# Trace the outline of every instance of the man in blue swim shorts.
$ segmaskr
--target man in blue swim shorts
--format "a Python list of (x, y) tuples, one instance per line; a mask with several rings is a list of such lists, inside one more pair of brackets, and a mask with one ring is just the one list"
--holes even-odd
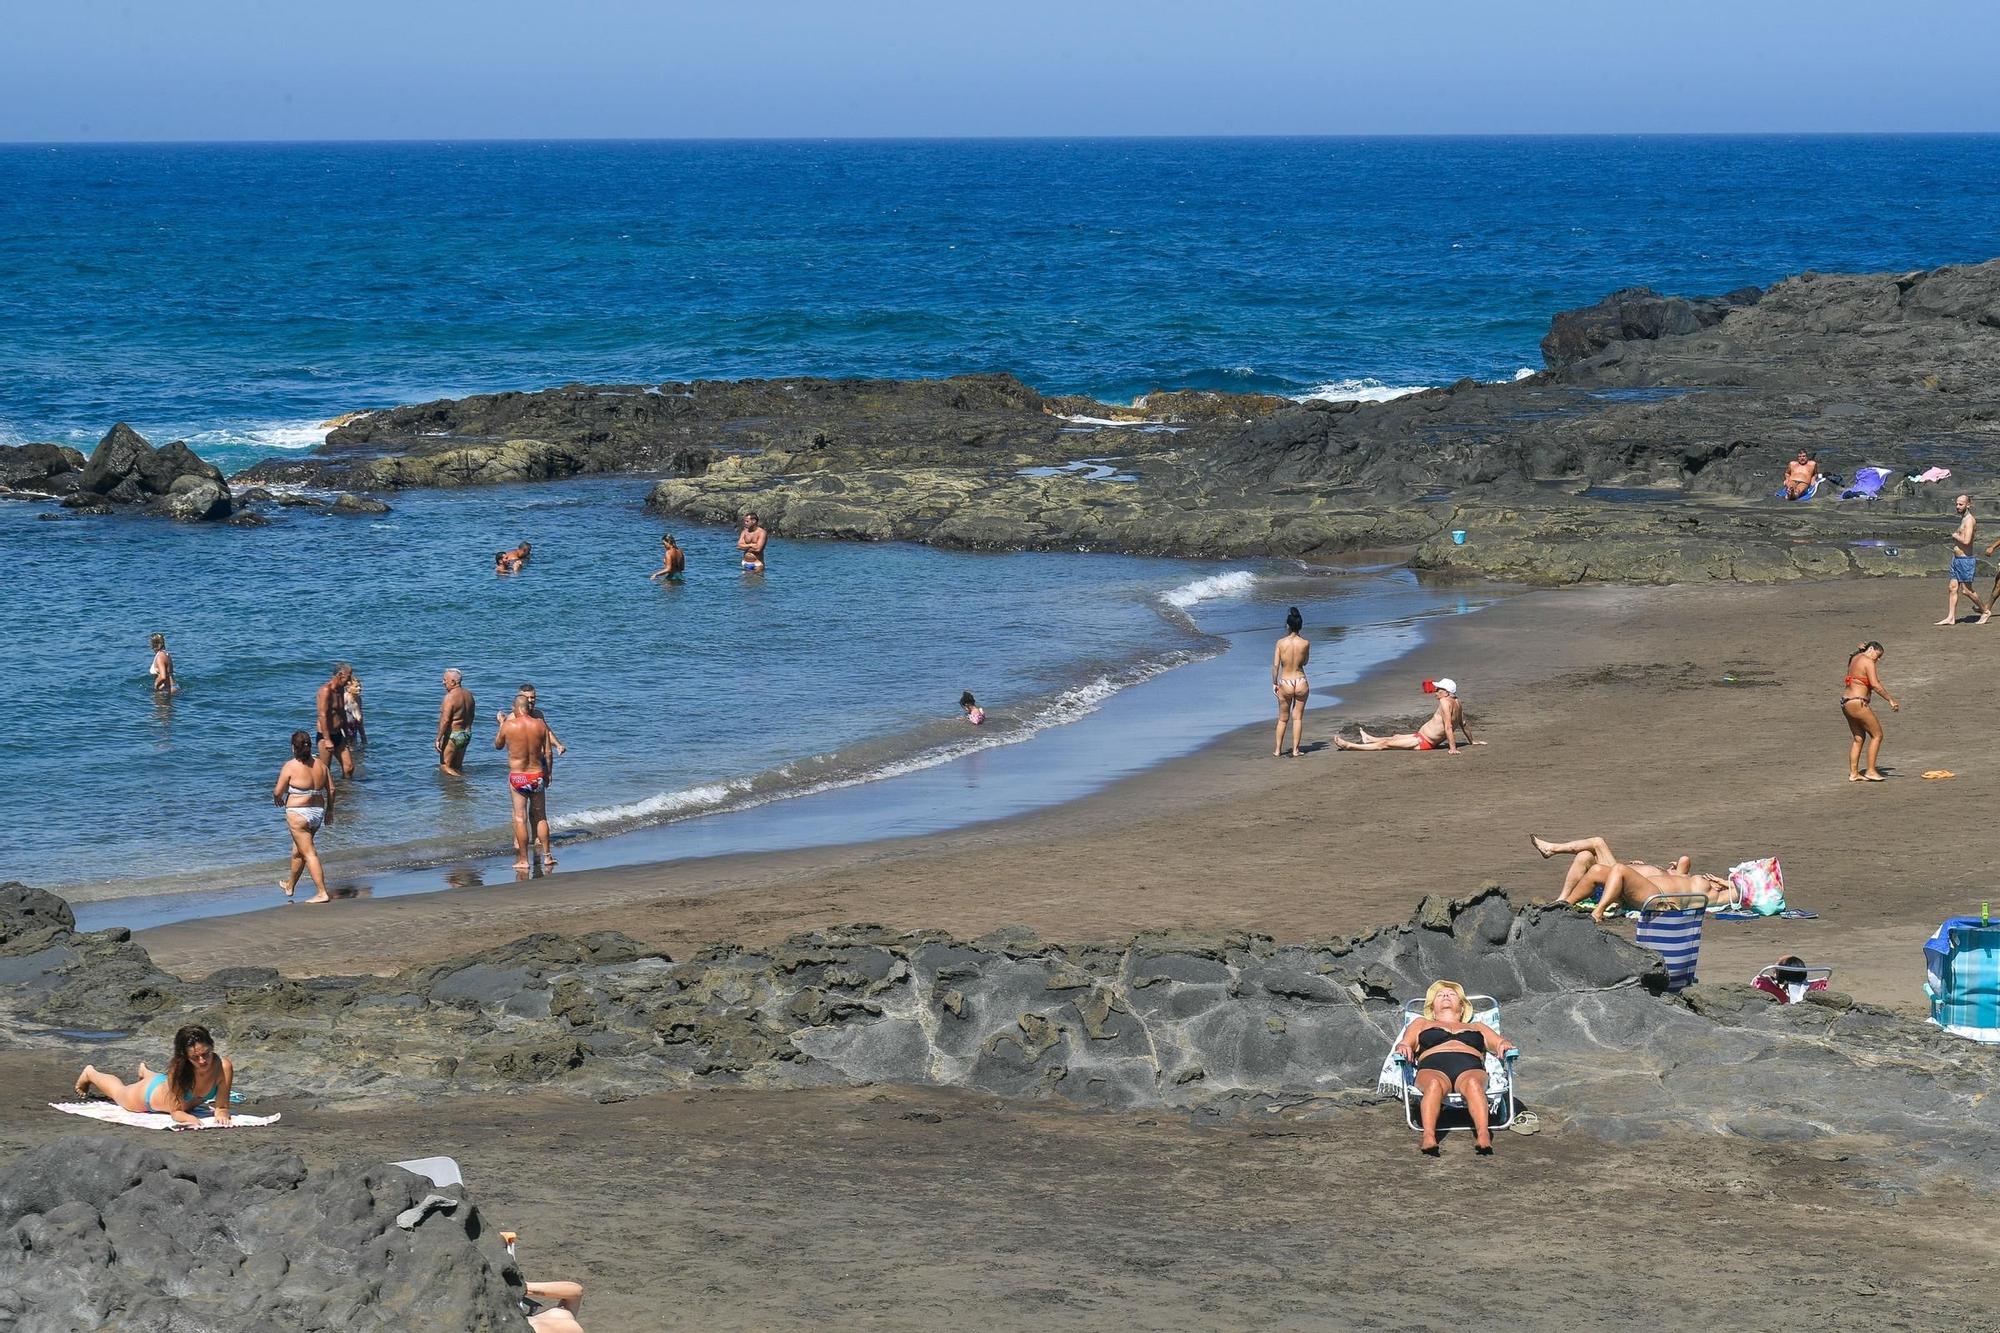
[(1947, 617), (1936, 623), (1941, 627), (1957, 624), (1957, 607), (1961, 589), (1979, 614), (1977, 624), (1985, 624), (1991, 619), (1991, 608), (1981, 602), (1973, 586), (1978, 571), (1973, 549), (1977, 520), (1972, 512), (1969, 496), (1961, 494), (1953, 502), (1960, 521), (1952, 536), (1953, 555), (1950, 565)]

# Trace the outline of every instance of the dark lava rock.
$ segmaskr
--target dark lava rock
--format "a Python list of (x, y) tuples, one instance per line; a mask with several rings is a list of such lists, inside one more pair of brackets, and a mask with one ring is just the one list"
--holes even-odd
[(156, 449), (128, 425), (119, 422), (104, 436), (83, 468), (66, 506), (84, 512), (113, 512), (121, 508), (139, 509), (186, 521), (211, 521), (229, 517), (235, 505), (223, 474), (178, 440)]
[(349, 493), (341, 493), (325, 511), (335, 515), (349, 516), (372, 515), (390, 512), (390, 506), (378, 500)]
[(1689, 298), (1662, 296), (1646, 287), (1617, 290), (1594, 305), (1556, 314), (1549, 332), (1540, 343), (1546, 365), (1552, 368), (1564, 367), (1599, 353), (1612, 343), (1689, 334), (1717, 325), (1733, 308), (1756, 303), (1763, 293), (1755, 287), (1743, 288), (1721, 297)]
[(1664, 998), (1662, 962), (1568, 908), (1515, 908), (1499, 890), (1426, 899), (1409, 922), (1348, 939), (1280, 945), (1261, 935), (1165, 932), (1075, 947), (1008, 930), (972, 942), (866, 925), (807, 933), (765, 949), (714, 945), (679, 963), (617, 934), (536, 937), (388, 977), (281, 978), (267, 969), (231, 969), (197, 981), (163, 974), (123, 930), (78, 935), (54, 897), (14, 885), (0, 887), (0, 1040), (42, 1047), (65, 1045), (60, 1028), (133, 1035), (74, 1050), (79, 1062), (157, 1060), (177, 1025), (204, 1021), (235, 1060), (246, 1096), (303, 1095), (326, 1101), (394, 1094), (410, 1100), (542, 1083), (593, 1099), (716, 1084), (778, 1088), (883, 1082), (960, 1086), (1101, 1108), (1169, 1107), (1223, 1116), (1256, 1107), (1373, 1100), (1386, 1049), (1403, 1026), (1400, 1004), (1443, 976), (1500, 1002), (1502, 1029), (1525, 1049), (1520, 1068), (1526, 1100), (1606, 1139), (1651, 1140), (1667, 1130), (1733, 1132), (1752, 1115), (1893, 1146), (1895, 1160), (1923, 1171), (1991, 1172), (2000, 1156), (2000, 1058), (1924, 1023), (1834, 996), (1780, 1007), (1747, 986), (1707, 984)]
[[(83, 1330), (286, 1330), (290, 1333), (338, 1333), (393, 1329), (526, 1330), (518, 1302), (525, 1290), (521, 1274), (462, 1186), (442, 1188), (392, 1165), (308, 1171), (300, 1159), (280, 1150), (246, 1146), (232, 1154), (189, 1158), (111, 1136), (72, 1136), (27, 1150), (0, 1171), (0, 1324), (25, 1333), (76, 1333)], [(452, 1200), (450, 1208), (432, 1208), (406, 1231), (397, 1218), (434, 1192)]]
[(35, 496), (60, 497), (74, 491), (81, 482), (86, 461), (81, 453), (70, 447), (47, 443), (34, 443), (17, 446), (0, 446), (0, 490)]

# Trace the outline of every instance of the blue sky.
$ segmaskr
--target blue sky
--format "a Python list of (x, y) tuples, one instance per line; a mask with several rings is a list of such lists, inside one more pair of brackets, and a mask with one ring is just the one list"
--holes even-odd
[(2000, 131), (2000, 4), (1674, 0), (1603, 4), (1257, 0), (1026, 0), (977, 6), (945, 0), (720, 0), (706, 4), (635, 0), (329, 0), (315, 5), (292, 0), (15, 0), (0, 36), (0, 141), (222, 139), (1921, 131)]

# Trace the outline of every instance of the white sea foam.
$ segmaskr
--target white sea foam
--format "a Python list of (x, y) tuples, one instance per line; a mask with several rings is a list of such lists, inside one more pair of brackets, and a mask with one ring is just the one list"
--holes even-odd
[(738, 779), (729, 782), (705, 784), (681, 790), (656, 794), (636, 801), (578, 811), (555, 816), (549, 821), (554, 829), (593, 828), (610, 824), (638, 823), (698, 812), (723, 805), (733, 797), (749, 791), (752, 785), (749, 779)]
[(202, 446), (229, 446), (299, 450), (314, 448), (324, 443), (328, 429), (318, 421), (292, 421), (212, 429), (185, 436), (187, 443), (198, 450)]
[[(727, 810), (738, 810), (907, 775), (949, 763), (979, 751), (1020, 743), (1049, 728), (1074, 722), (1095, 711), (1118, 692), (1200, 657), (1201, 653), (1183, 652), (1099, 676), (1050, 697), (1032, 712), (1008, 725), (987, 726), (957, 741), (929, 746), (900, 757), (841, 771), (839, 754), (825, 754), (789, 763), (759, 776), (701, 785), (612, 806), (600, 807), (553, 817), (552, 828), (565, 831), (609, 832), (642, 824), (655, 824)], [(822, 778), (790, 782), (799, 768), (818, 764), (833, 770)]]
[(1218, 598), (1244, 595), (1256, 584), (1257, 576), (1248, 570), (1237, 570), (1205, 577), (1173, 589), (1161, 595), (1160, 600), (1170, 606), (1184, 610), (1200, 602)]
[(1105, 427), (1135, 428), (1158, 423), (1140, 419), (1121, 420), (1069, 414), (1057, 414), (1060, 419), (1076, 424)]
[(1329, 401), (1385, 402), (1433, 387), (1429, 385), (1392, 385), (1371, 377), (1343, 379), (1324, 383), (1307, 392), (1293, 396), (1296, 401), (1318, 400)]

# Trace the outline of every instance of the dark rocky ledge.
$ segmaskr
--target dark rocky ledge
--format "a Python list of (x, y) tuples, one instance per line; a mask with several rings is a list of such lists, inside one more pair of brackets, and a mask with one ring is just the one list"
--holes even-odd
[[(203, 1159), (185, 1158), (127, 1137), (78, 1134), (26, 1151), (0, 1170), (0, 1325), (22, 1333), (76, 1333), (80, 1330), (286, 1330), (290, 1333), (355, 1333), (364, 1329), (528, 1330), (518, 1303), (526, 1288), (516, 1265), (463, 1186), (441, 1188), (394, 1166), (307, 1169), (297, 1155), (241, 1143), (242, 1151)], [(403, 1229), (397, 1220), (434, 1192), (451, 1201)]]
[[(1524, 1097), (1538, 1109), (1608, 1141), (1650, 1139), (1666, 1131), (1723, 1132), (1754, 1139), (1837, 1137), (1876, 1145), (1907, 1170), (1990, 1180), (2000, 1149), (2000, 1055), (1925, 1024), (1829, 994), (1789, 1007), (1719, 977), (1674, 999), (1660, 997), (1661, 962), (1568, 908), (1516, 908), (1495, 888), (1464, 899), (1427, 898), (1409, 922), (1350, 939), (1283, 945), (1255, 935), (1148, 934), (1103, 944), (1059, 945), (1007, 930), (972, 941), (860, 925), (799, 936), (767, 949), (717, 945), (677, 961), (612, 932), (571, 939), (546, 934), (388, 977), (284, 978), (269, 968), (235, 968), (196, 981), (161, 972), (123, 930), (77, 935), (62, 900), (16, 884), (0, 888), (0, 1038), (18, 1046), (73, 1046), (79, 1064), (154, 1060), (176, 1026), (200, 1020), (219, 1036), (251, 1101), (303, 1096), (326, 1102), (406, 1101), (548, 1084), (600, 1101), (697, 1084), (784, 1087), (869, 1083), (949, 1085), (1099, 1108), (1167, 1107), (1206, 1117), (1281, 1106), (1309, 1116), (1377, 1102), (1376, 1079), (1404, 1001), (1441, 976), (1500, 999), (1505, 1033), (1521, 1044)], [(128, 1034), (86, 1047), (65, 1034)]]
[[(1511, 384), (1460, 383), (1380, 404), (1297, 402), (1266, 396), (1160, 392), (1129, 408), (1043, 395), (1005, 375), (908, 382), (805, 379), (591, 386), (491, 395), (357, 414), (308, 457), (261, 463), (246, 476), (361, 491), (619, 473), (659, 476), (649, 501), (660, 513), (728, 523), (753, 506), (779, 536), (914, 540), (971, 548), (1101, 549), (1216, 557), (1325, 557), (1356, 548), (1413, 547), (1419, 566), (1538, 582), (1735, 580), (1761, 582), (1840, 574), (1923, 574), (1944, 567), (1943, 520), (1955, 492), (1994, 493), (1986, 450), (2000, 423), (2000, 262), (1899, 274), (1802, 276), (1709, 299), (1628, 290), (1553, 319), (1542, 373)], [(1804, 446), (1842, 477), (1871, 462), (1911, 474), (1939, 464), (1955, 472), (1945, 484), (1891, 483), (1876, 501), (1772, 501), (1784, 460)]]

